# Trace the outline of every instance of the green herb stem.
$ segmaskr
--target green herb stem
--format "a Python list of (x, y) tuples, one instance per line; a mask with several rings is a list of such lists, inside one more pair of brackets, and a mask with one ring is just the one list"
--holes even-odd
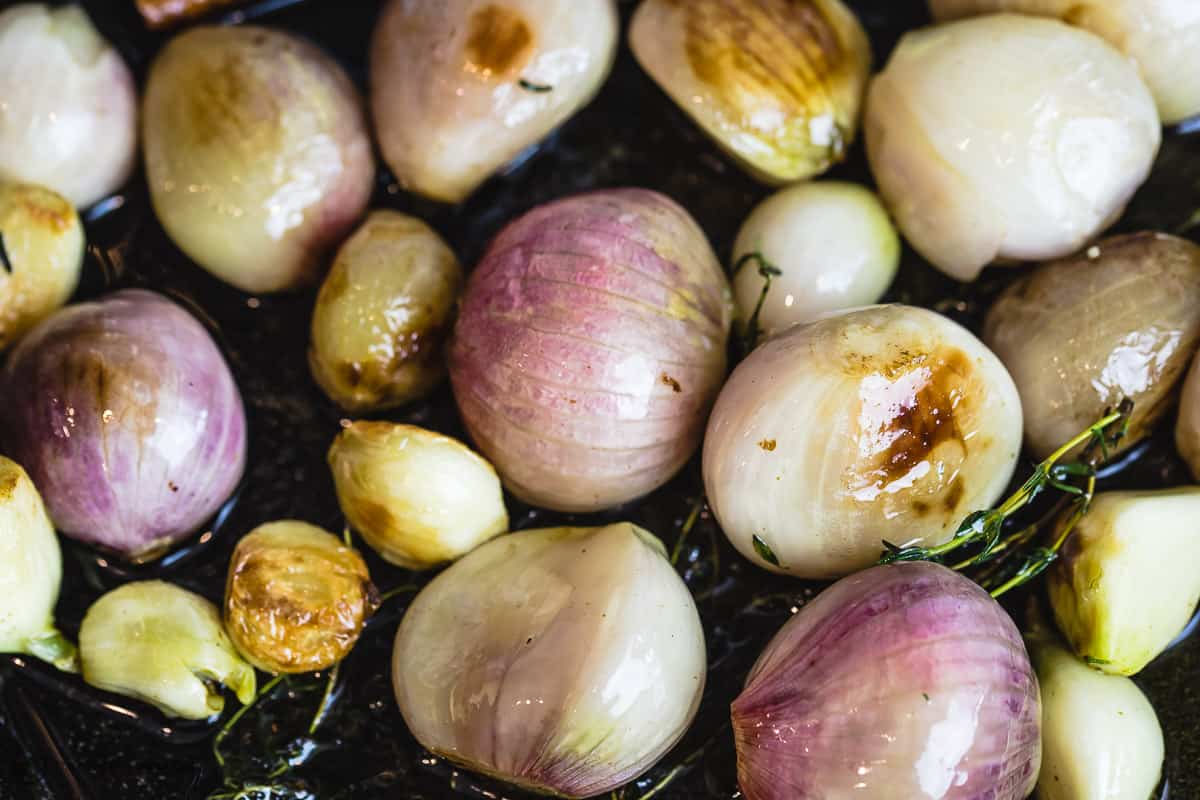
[(678, 560), (682, 553), (684, 545), (690, 533), (694, 527), (705, 505), (706, 501), (704, 497), (700, 496), (693, 503), (689, 514), (681, 528), (679, 536), (671, 552), (670, 561), (673, 565), (677, 565)]
[(781, 270), (766, 259), (759, 250), (742, 255), (734, 265), (731, 274), (731, 279), (736, 277), (745, 265), (752, 262), (757, 262), (757, 272), (764, 281), (754, 309), (742, 333), (742, 356), (748, 355), (757, 344), (762, 332), (759, 326), (759, 321), (763, 307), (771, 286), (772, 279), (783, 274)]
[(214, 738), (212, 747), (215, 759), (219, 767), (225, 768), (225, 758), (221, 751), (221, 745), (244, 715), (255, 706), (277, 686), (284, 678), (284, 674), (277, 674), (263, 686), (252, 701), (238, 709), (224, 725)]
[(308, 732), (309, 736), (314, 735), (327, 714), (338, 677), (340, 666), (340, 661), (329, 670), (329, 674), (321, 700), (308, 728)]

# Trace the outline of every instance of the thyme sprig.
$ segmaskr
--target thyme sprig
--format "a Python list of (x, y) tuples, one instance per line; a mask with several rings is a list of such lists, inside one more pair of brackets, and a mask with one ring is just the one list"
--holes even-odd
[[(987, 564), (974, 578), (997, 597), (1034, 579), (1056, 560), (1061, 549), (1078, 523), (1089, 510), (1095, 493), (1097, 469), (1127, 434), (1133, 402), (1125, 398), (1116, 409), (1108, 409), (1103, 417), (1066, 443), (1035, 467), (1032, 475), (997, 508), (973, 512), (965, 518), (952, 538), (943, 544), (927, 547), (911, 545), (901, 546), (885, 541), (880, 563), (927, 560), (940, 561), (963, 548), (977, 548), (968, 556), (951, 565), (954, 570), (961, 571)], [(1050, 511), (1036, 522), (1006, 535), (1005, 529), (1011, 518), (1047, 490), (1055, 490), (1063, 495)], [(1053, 533), (1048, 544), (1029, 547), (1049, 525)], [(1082, 452), (1077, 461), (1063, 462), (1066, 458), (1082, 446)]]
[(763, 279), (763, 285), (754, 309), (741, 333), (741, 357), (748, 355), (757, 344), (763, 332), (759, 326), (759, 321), (764, 304), (771, 287), (772, 279), (783, 274), (781, 270), (773, 264), (759, 251), (753, 251), (742, 255), (735, 263), (731, 272), (731, 280), (735, 278), (746, 265), (753, 262), (757, 262), (757, 272)]
[(0, 231), (0, 269), (10, 274), (14, 272), (13, 266), (6, 248), (3, 233)]

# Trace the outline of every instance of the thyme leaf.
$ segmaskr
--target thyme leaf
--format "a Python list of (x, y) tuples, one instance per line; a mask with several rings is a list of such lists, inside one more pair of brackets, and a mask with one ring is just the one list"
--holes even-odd
[(756, 554), (765, 561), (773, 566), (780, 567), (781, 565), (778, 558), (770, 547), (759, 535), (755, 534), (752, 539), (753, 548)]
[(554, 87), (550, 85), (538, 84), (529, 81), (523, 78), (518, 81), (518, 85), (524, 90), (535, 93), (546, 93), (552, 91)]

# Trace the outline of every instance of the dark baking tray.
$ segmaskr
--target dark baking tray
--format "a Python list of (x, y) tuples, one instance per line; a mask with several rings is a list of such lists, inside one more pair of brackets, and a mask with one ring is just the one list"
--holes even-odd
[[(144, 183), (138, 175), (124, 192), (88, 213), (89, 255), (81, 299), (126, 285), (148, 286), (183, 299), (211, 325), (230, 357), (248, 408), (252, 427), (251, 466), (242, 491), (205, 545), (183, 550), (158, 566), (127, 571), (64, 541), (65, 578), (58, 613), (63, 627), (73, 635), (85, 609), (103, 590), (131, 577), (167, 577), (219, 602), (232, 543), (258, 523), (296, 517), (339, 531), (343, 525), (323, 456), (344, 415), (324, 398), (309, 377), (304, 348), (315, 291), (253, 298), (221, 284), (188, 261), (168, 240), (150, 212)], [(596, 100), (528, 157), (456, 208), (419, 200), (404, 193), (381, 168), (373, 204), (411, 212), (432, 223), (470, 266), (502, 223), (541, 202), (588, 188), (633, 185), (655, 188), (679, 200), (697, 217), (723, 259), (744, 216), (766, 192), (723, 157), (646, 77), (623, 45), (613, 74)], [(284, 686), (262, 710), (246, 717), (226, 743), (232, 771), (243, 781), (275, 786), (272, 794), (247, 794), (246, 798), (521, 798), (525, 794), (456, 770), (425, 752), (409, 735), (395, 707), (389, 679), (391, 640), (408, 595), (389, 600), (340, 672), (333, 708), (314, 736), (303, 735), (324, 683), (303, 677)], [(174, 724), (144, 707), (62, 679), (26, 659), (0, 660), (0, 798), (207, 798), (223, 783), (211, 754), (212, 727)], [(765, 574), (739, 558), (705, 513), (681, 550), (680, 568), (696, 595), (709, 640), (710, 678), (699, 717), (684, 740), (665, 760), (614, 800), (737, 797), (727, 710), (756, 654), (779, 626), (818, 586)], [(1169, 795), (1175, 798), (1200, 798), (1199, 636), (1176, 646), (1137, 677), (1153, 701), (1166, 731)], [(224, 23), (255, 21), (299, 32), (323, 44), (364, 86), (367, 43), (380, 3), (375, 0), (269, 0), (217, 18)], [(1200, 203), (1200, 139), (1181, 126), (1169, 132), (1155, 171), (1118, 228), (1184, 231)], [(629, 508), (590, 517), (551, 514), (509, 501), (515, 528), (629, 518), (658, 533), (671, 548), (702, 490), (695, 461), (667, 487)], [(955, 285), (908, 252), (890, 299), (932, 307), (976, 329), (981, 312), (1012, 274), (993, 270), (971, 287)], [(121, 50), (140, 78), (167, 35), (146, 33), (129, 0), (84, 0), (95, 21)], [(1165, 431), (1104, 479), (1104, 487), (1163, 487), (1190, 482)], [(882, 62), (902, 31), (927, 21), (923, 0), (853, 0)], [(444, 388), (427, 401), (389, 417), (463, 436), (450, 393)], [(376, 584), (383, 590), (422, 582), (423, 577), (386, 565), (365, 548)], [(860, 146), (831, 176), (870, 183)], [(295, 763), (288, 773), (265, 781), (281, 754)], [(621, 0), (624, 21), (636, 3)]]

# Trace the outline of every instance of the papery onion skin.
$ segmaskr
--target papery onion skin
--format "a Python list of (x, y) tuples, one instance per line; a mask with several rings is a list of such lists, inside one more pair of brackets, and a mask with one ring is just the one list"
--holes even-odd
[[(783, 189), (760, 203), (743, 223), (734, 245), (733, 262), (736, 267), (746, 255), (757, 254), (782, 273), (773, 277), (757, 321), (762, 335), (770, 336), (795, 324), (808, 322), (827, 312), (877, 303), (889, 287), (898, 269), (901, 251), (900, 240), (876, 194), (861, 186), (836, 181), (802, 183)], [(741, 265), (733, 281), (738, 324), (744, 327), (753, 314), (765, 283), (753, 261)]]
[(1200, 248), (1186, 239), (1146, 232), (1105, 239), (1080, 254), (1040, 266), (1010, 286), (995, 302), (985, 320), (984, 339), (1005, 364), (1016, 381), (1024, 409), (1027, 445), (1041, 459), (1127, 398), (1135, 402), (1128, 430), (1117, 451), (1130, 447), (1148, 434), (1170, 406), (1192, 355), (1200, 344)]
[(1153, 707), (1137, 685), (1125, 677), (1106, 675), (1088, 667), (1050, 634), (1025, 637), (1036, 670), (1043, 699), (1043, 760), (1037, 789), (1039, 800), (1145, 800), (1153, 796), (1161, 776), (1165, 750), (1163, 733)]
[(455, 396), (472, 439), (498, 470), (507, 489), (527, 502), (561, 511), (593, 511), (633, 500), (662, 485), (685, 463), (700, 442), (705, 417), (724, 375), (731, 314), (727, 281), (702, 231), (684, 209), (662, 194), (642, 189), (615, 189), (577, 195), (536, 208), (507, 226), (496, 238), (469, 280), (450, 350), (450, 374)]
[(0, 13), (0, 180), (38, 184), (57, 192), (82, 209), (118, 190), (126, 181), (137, 161), (137, 96), (133, 76), (117, 51), (96, 31), (84, 10), (74, 5), (53, 9), (43, 4), (17, 4)]
[(1041, 757), (1039, 688), (1019, 633), (1003, 609), (974, 583), (941, 565), (911, 562), (874, 568), (845, 578), (823, 592), (790, 619), (762, 653), (732, 707), (740, 787), (747, 800), (809, 800), (868, 796), (874, 800), (910, 800), (919, 796), (944, 800), (1024, 800), (1035, 788)]
[(839, 577), (877, 562), (885, 539), (933, 545), (949, 539), (969, 512), (990, 506), (1006, 488), (1021, 447), (1021, 405), (1014, 385), (997, 358), (966, 330), (931, 310), (895, 305), (859, 309), (793, 328), (763, 343), (739, 365), (723, 388), (709, 421), (702, 466), (708, 500), (727, 537), (742, 554), (766, 569), (809, 578)]
[(1188, 0), (930, 0), (931, 11), (939, 21), (1002, 11), (1055, 17), (1100, 35), (1136, 62), (1155, 97), (1163, 123), (1173, 124), (1200, 112), (1200, 5)]
[(1162, 137), (1156, 107), (1135, 66), (1100, 38), (1054, 20), (1014, 15), (991, 15), (907, 33), (869, 90), (864, 125), (869, 162), (883, 197), (905, 238), (932, 264), (958, 281), (973, 281), (984, 267), (997, 260), (1042, 260), (1069, 255), (1115, 221), (1150, 171)]
[(1065, 543), (1060, 556), (1047, 572), (1047, 592), (1056, 623), (1078, 656), (1105, 673), (1128, 676), (1136, 674), (1165, 650), (1186, 627), (1200, 601), (1200, 576), (1195, 567), (1200, 561), (1200, 534), (1196, 522), (1200, 517), (1200, 486), (1139, 492), (1105, 492), (1097, 494), (1088, 512)]
[(576, 113), (598, 92), (613, 64), (620, 30), (614, 0), (392, 0), (383, 10), (372, 40), (370, 57), (371, 107), (383, 156), (403, 187), (439, 201), (460, 202), (494, 173)]
[(309, 360), (313, 375), (325, 393), (341, 407), (355, 413), (384, 410), (419, 399), (433, 389), (445, 376), (443, 342), (449, 335), (464, 275), (455, 255), (438, 234), (419, 219), (392, 211), (375, 211), (340, 249), (318, 295), (312, 321)]
[(628, 522), (597, 528), (559, 528), (513, 533), (482, 546), (440, 574), (414, 600), (397, 633), (392, 675), (400, 709), (412, 733), (424, 747), (459, 764), (544, 793), (574, 798), (601, 795), (635, 778), (663, 756), (685, 732), (698, 707), (707, 674), (704, 635), (694, 601), (667, 559), (660, 540)]
[(71, 203), (56, 192), (35, 185), (0, 182), (0, 245), (8, 262), (8, 268), (0, 266), (0, 351), (4, 350), (33, 325), (66, 303), (78, 285), (84, 254), (84, 236), (81, 223)]
[(340, 242), (365, 212), (374, 181), (373, 157), (360, 98), (341, 66), (316, 46), (288, 33), (251, 26), (196, 27), (172, 39), (152, 63), (143, 108), (146, 174), (155, 213), (170, 237), (188, 256), (217, 277), (246, 292), (271, 292), (298, 288), (314, 282), (324, 261), (325, 251)]
[(343, 429), (329, 450), (328, 459), (341, 509), (351, 525), (376, 552), (389, 562), (412, 569), (427, 569), (458, 558), (480, 544), (508, 530), (509, 520), (498, 475), (488, 462), (455, 439), (414, 426), (384, 422), (356, 421)]
[(93, 686), (150, 702), (168, 715), (188, 719), (206, 719), (222, 712), (225, 700), (219, 688), (209, 687), (209, 683), (223, 684), (233, 690), (242, 704), (248, 704), (255, 698), (256, 678), (254, 669), (241, 658), (223, 629), (219, 609), (203, 597), (163, 581), (141, 581), (126, 584), (103, 595), (88, 609), (80, 629), (80, 656), (84, 680)]
[(10, 453), (26, 467), (41, 492), (55, 525), (64, 535), (101, 546), (135, 562), (159, 556), (168, 546), (197, 531), (233, 493), (245, 470), (247, 425), (239, 392), (223, 356), (203, 326), (179, 306), (156, 294), (142, 290), (123, 290), (94, 302), (73, 305), (44, 320), (19, 342), (0, 376), (0, 394), (12, 399), (12, 409), (0, 419), (4, 441)]
[(226, 630), (243, 657), (257, 668), (273, 673), (302, 673), (328, 669), (342, 660), (353, 648), (367, 620), (379, 606), (379, 597), (361, 555), (328, 531), (303, 522), (288, 520), (261, 525), (238, 542), (230, 561), (224, 605)]
[(1180, 455), (1188, 465), (1193, 478), (1200, 482), (1200, 352), (1198, 352), (1191, 365), (1181, 391), (1179, 411), (1175, 431), (1175, 443)]
[(17, 463), (0, 455), (0, 595), (5, 599), (0, 606), (0, 653), (29, 652), (31, 641), (54, 633), (54, 609), (59, 595), (62, 573), (61, 554), (58, 540), (40, 497), (29, 476)]
[(753, 176), (775, 186), (814, 176), (842, 160), (856, 136), (861, 105), (871, 66), (871, 44), (854, 14), (839, 0), (645, 0), (635, 13), (630, 30), (630, 44), (639, 63), (673, 100)]

